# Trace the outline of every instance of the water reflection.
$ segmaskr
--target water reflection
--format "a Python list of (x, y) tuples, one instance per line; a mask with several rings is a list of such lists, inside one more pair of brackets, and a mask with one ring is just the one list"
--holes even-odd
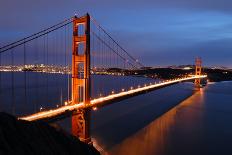
[[(178, 124), (178, 119), (182, 119), (182, 122), (185, 122), (188, 127), (189, 128), (196, 125), (197, 117), (199, 117), (199, 113), (198, 113), (193, 109), (200, 106), (195, 104), (203, 103), (204, 97), (202, 88), (201, 90), (195, 93), (191, 96), (182, 102), (177, 106), (166, 113), (151, 123), (150, 124), (133, 135), (127, 138), (119, 144), (115, 145), (112, 149), (108, 150), (106, 154), (117, 155), (139, 155), (144, 154), (149, 155), (153, 155), (158, 154), (156, 155), (168, 154), (167, 149), (170, 145), (170, 138), (173, 138), (171, 134), (174, 132), (172, 127)], [(182, 110), (186, 108), (188, 110)]]

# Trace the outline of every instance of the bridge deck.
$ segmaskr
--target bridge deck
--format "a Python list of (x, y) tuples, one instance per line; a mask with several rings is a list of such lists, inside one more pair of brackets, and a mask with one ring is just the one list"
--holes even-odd
[(122, 92), (116, 94), (112, 94), (107, 96), (91, 100), (89, 105), (84, 105), (84, 103), (81, 103), (73, 105), (68, 105), (60, 107), (56, 109), (40, 112), (28, 116), (22, 117), (18, 118), (20, 119), (30, 121), (42, 120), (46, 119), (50, 119), (63, 115), (67, 113), (71, 113), (72, 111), (85, 108), (96, 107), (104, 104), (113, 102), (133, 96), (144, 93), (144, 92), (151, 91), (155, 89), (158, 89), (171, 85), (181, 82), (197, 79), (201, 78), (205, 78), (208, 76), (204, 75), (200, 75), (202, 76), (194, 76), (183, 78), (172, 80), (167, 81), (150, 85), (139, 88), (134, 89)]

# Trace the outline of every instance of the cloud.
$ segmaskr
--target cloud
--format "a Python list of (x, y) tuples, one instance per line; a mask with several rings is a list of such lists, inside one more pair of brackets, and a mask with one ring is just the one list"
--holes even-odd
[(119, 0), (115, 1), (103, 0), (71, 0), (67, 1), (43, 0), (38, 1), (24, 0), (19, 1), (11, 0), (2, 0), (0, 3), (0, 34), (0, 40), (1, 44), (7, 40), (13, 41), (52, 25), (59, 22), (64, 19), (71, 16), (76, 12), (83, 14), (89, 11), (113, 37), (126, 49), (137, 57), (141, 58), (150, 65), (154, 64), (187, 63), (191, 61), (196, 55), (202, 55), (208, 59), (208, 63), (214, 64), (214, 59), (223, 60), (223, 55), (218, 54), (218, 51), (224, 52), (227, 56), (222, 64), (228, 65), (228, 58), (232, 56), (229, 52), (231, 48), (229, 43), (232, 36), (232, 31), (231, 27), (232, 23), (232, 17), (231, 13), (232, 1), (224, 0), (145, 0)]

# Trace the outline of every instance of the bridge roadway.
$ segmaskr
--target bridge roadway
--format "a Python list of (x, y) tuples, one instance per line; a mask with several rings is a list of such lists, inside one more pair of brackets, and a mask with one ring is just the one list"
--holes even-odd
[(32, 121), (43, 120), (47, 120), (55, 118), (67, 114), (71, 114), (73, 110), (74, 111), (80, 109), (95, 107), (101, 106), (105, 104), (107, 104), (118, 101), (134, 96), (148, 92), (153, 90), (158, 89), (182, 82), (188, 81), (200, 78), (201, 79), (208, 77), (206, 76), (208, 75), (195, 76), (197, 75), (194, 76), (176, 79), (174, 80), (169, 80), (162, 82), (148, 85), (138, 88), (132, 89), (127, 91), (123, 91), (119, 93), (113, 94), (107, 96), (94, 99), (90, 101), (90, 104), (86, 105), (83, 103), (81, 103), (73, 105), (71, 104), (54, 109), (46, 111), (44, 111), (32, 114), (32, 115), (21, 117), (18, 118), (22, 120)]

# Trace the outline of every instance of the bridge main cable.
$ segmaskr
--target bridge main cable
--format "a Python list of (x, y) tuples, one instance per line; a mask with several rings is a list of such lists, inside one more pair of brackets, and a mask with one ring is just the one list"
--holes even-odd
[(144, 67), (146, 66), (141, 63), (142, 62), (137, 61), (137, 59), (135, 58), (121, 46), (119, 44), (116, 40), (112, 38), (110, 34), (95, 20), (97, 19), (94, 19), (91, 15), (90, 18), (98, 29), (102, 30), (117, 46), (124, 52), (134, 61), (138, 64), (139, 64), (140, 67)]
[[(117, 52), (109, 45), (96, 34), (95, 32), (91, 31), (91, 32), (96, 38), (97, 36), (97, 40), (98, 39), (105, 45), (110, 49), (122, 59), (125, 61), (128, 59), (125, 58)], [(137, 69), (137, 67), (130, 62), (127, 62), (135, 69)]]
[(0, 47), (0, 53), (2, 53), (9, 50), (26, 43), (38, 38), (47, 34), (63, 27), (73, 22), (73, 17), (66, 19), (63, 21), (50, 27), (43, 30), (39, 32), (33, 34), (27, 37), (24, 37), (24, 38), (9, 44), (2, 47)]

